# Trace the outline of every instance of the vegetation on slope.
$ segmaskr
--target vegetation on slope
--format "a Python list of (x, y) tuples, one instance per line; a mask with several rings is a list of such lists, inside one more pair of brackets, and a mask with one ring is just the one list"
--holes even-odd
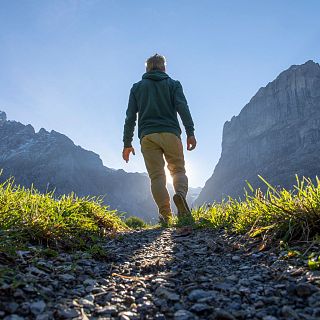
[(215, 228), (225, 228), (234, 232), (241, 233), (247, 233), (252, 236), (257, 236), (277, 238), (287, 241), (294, 240), (309, 240), (320, 233), (320, 181), (317, 177), (314, 184), (311, 179), (305, 178), (299, 179), (297, 176), (297, 182), (292, 191), (281, 189), (279, 190), (273, 187), (261, 177), (268, 187), (267, 193), (263, 194), (260, 189), (256, 190), (248, 183), (249, 192), (246, 192), (245, 200), (239, 200), (231, 198), (221, 203), (215, 203), (209, 206), (205, 205), (193, 211), (193, 216), (196, 223), (203, 226), (207, 226)]
[(103, 206), (100, 198), (81, 198), (77, 197), (73, 194), (63, 196), (57, 199), (55, 198), (53, 193), (42, 194), (33, 188), (27, 189), (19, 186), (15, 186), (13, 179), (11, 179), (0, 185), (0, 251), (11, 253), (8, 251), (23, 247), (27, 244), (43, 244), (51, 248), (56, 249), (60, 248), (67, 249), (92, 249), (97, 242), (103, 235), (107, 233), (126, 229), (127, 227), (122, 221), (116, 211), (109, 210), (107, 206)]
[(140, 218), (135, 216), (131, 216), (127, 218), (124, 221), (127, 226), (132, 229), (143, 229), (147, 227), (147, 224)]

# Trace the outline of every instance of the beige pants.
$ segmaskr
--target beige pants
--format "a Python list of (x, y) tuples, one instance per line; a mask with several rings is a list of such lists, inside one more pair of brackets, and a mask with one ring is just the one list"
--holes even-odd
[(182, 142), (174, 133), (162, 132), (160, 133), (154, 133), (144, 136), (141, 141), (141, 149), (145, 163), (151, 182), (151, 189), (153, 197), (159, 209), (159, 213), (163, 216), (171, 215), (170, 198), (166, 186), (166, 177), (164, 167), (165, 165), (164, 156), (167, 162), (167, 167), (173, 179), (173, 185), (176, 193), (178, 193), (185, 197), (188, 190), (188, 179), (186, 175)]

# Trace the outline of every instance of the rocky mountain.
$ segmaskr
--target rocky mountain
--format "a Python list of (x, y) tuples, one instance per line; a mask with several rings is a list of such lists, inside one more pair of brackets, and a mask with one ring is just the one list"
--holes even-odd
[(137, 173), (128, 173), (122, 170), (110, 169), (104, 166), (99, 156), (93, 152), (85, 150), (79, 146), (75, 145), (68, 137), (55, 131), (49, 132), (42, 128), (37, 134), (32, 126), (13, 121), (8, 121), (5, 113), (0, 111), (0, 167), (3, 171), (0, 180), (3, 181), (14, 175), (16, 183), (28, 187), (32, 184), (42, 192), (54, 190), (56, 195), (60, 195), (75, 192), (78, 196), (101, 195), (105, 197), (105, 203), (111, 207), (149, 220), (157, 217), (157, 211), (150, 193), (150, 186), (149, 179), (145, 174)]
[(320, 64), (308, 60), (305, 64), (292, 66), (265, 87), (261, 88), (246, 106), (241, 110), (240, 114), (224, 124), (221, 156), (212, 176), (206, 183), (196, 202), (199, 205), (205, 202), (211, 203), (215, 200), (219, 201), (228, 195), (234, 197), (243, 196), (246, 179), (255, 187), (265, 187), (264, 183), (257, 176), (262, 176), (273, 185), (291, 189), (295, 181), (295, 174), (313, 178), (320, 173)]
[[(57, 196), (74, 192), (79, 196), (104, 196), (104, 202), (112, 208), (129, 214), (138, 216), (148, 221), (158, 221), (158, 212), (151, 195), (149, 177), (143, 173), (130, 173), (105, 167), (97, 154), (77, 146), (66, 136), (53, 130), (49, 132), (42, 128), (37, 133), (31, 125), (25, 125), (15, 121), (8, 121), (5, 112), (0, 111), (0, 167), (3, 171), (0, 177), (0, 183), (13, 176), (17, 184), (28, 187), (33, 184), (39, 191), (43, 192), (55, 190)], [(201, 188), (190, 188), (187, 201), (192, 204), (200, 192)], [(168, 184), (169, 194), (174, 195), (173, 187)]]

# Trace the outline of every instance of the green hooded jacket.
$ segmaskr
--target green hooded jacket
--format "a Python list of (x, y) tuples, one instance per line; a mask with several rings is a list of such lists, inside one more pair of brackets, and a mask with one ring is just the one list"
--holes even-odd
[(182, 87), (179, 81), (172, 80), (165, 72), (155, 70), (146, 73), (142, 76), (142, 80), (134, 84), (130, 92), (129, 100), (124, 127), (124, 133), (123, 137), (124, 147), (131, 147), (136, 120), (138, 115), (138, 136), (141, 140), (146, 134), (161, 132), (170, 132), (175, 134), (180, 138), (181, 132), (178, 120), (177, 114), (179, 114), (186, 131), (187, 136), (194, 136), (194, 125)]

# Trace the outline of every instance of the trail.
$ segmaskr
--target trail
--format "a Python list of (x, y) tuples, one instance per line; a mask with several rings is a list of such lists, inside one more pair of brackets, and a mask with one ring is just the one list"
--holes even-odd
[(85, 254), (62, 254), (57, 257), (49, 259), (42, 258), (23, 264), (20, 269), (24, 284), (14, 289), (7, 288), (7, 293), (4, 297), (5, 289), (1, 288), (0, 316), (7, 320), (20, 319), (122, 319), (174, 319), (178, 320), (193, 319), (261, 319), (265, 320), (288, 319), (320, 319), (320, 273), (316, 271), (308, 271), (298, 259), (283, 259), (282, 254), (273, 248), (259, 252), (258, 244), (245, 242), (242, 238), (208, 230), (194, 230), (190, 236), (178, 237), (174, 229), (158, 229), (129, 232), (113, 239), (106, 240), (105, 247), (110, 257), (110, 261), (104, 262), (88, 259)]

